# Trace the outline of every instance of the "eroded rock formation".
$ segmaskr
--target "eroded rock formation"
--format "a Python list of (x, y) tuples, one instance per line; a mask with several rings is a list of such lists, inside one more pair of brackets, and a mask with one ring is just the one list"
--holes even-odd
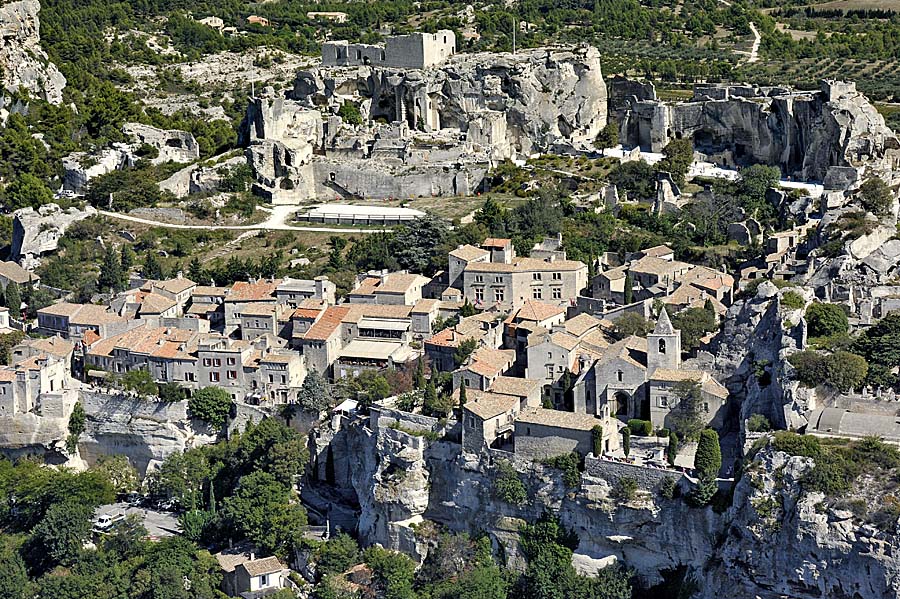
[(67, 81), (55, 65), (51, 63), (40, 45), (40, 24), (38, 14), (40, 10), (39, 0), (22, 0), (3, 4), (0, 8), (0, 70), (3, 87), (11, 93), (23, 88), (31, 95), (55, 104), (62, 103), (62, 93)]

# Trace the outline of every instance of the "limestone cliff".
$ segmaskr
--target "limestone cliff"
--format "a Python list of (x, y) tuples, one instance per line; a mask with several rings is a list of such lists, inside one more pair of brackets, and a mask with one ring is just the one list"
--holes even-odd
[(67, 82), (54, 64), (50, 62), (40, 45), (40, 24), (38, 16), (40, 5), (39, 0), (21, 0), (4, 4), (0, 8), (0, 73), (2, 73), (2, 84), (5, 89), (12, 92), (24, 89), (31, 95), (55, 104), (62, 103), (62, 92)]

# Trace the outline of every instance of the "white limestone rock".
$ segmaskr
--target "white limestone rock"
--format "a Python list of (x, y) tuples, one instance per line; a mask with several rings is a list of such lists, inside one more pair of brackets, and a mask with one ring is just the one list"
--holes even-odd
[(4, 88), (12, 93), (23, 88), (31, 95), (43, 99), (53, 104), (60, 104), (62, 100), (62, 93), (66, 83), (65, 78), (47, 56), (40, 44), (40, 23), (39, 18), (40, 4), (38, 0), (22, 0), (3, 4), (0, 9), (0, 78)]
[(10, 253), (11, 259), (18, 261), (31, 257), (35, 257), (57, 250), (59, 240), (71, 225), (96, 214), (96, 209), (87, 205), (83, 211), (73, 207), (63, 211), (58, 205), (53, 203), (42, 206), (36, 210), (30, 207), (19, 209), (13, 213), (13, 234)]

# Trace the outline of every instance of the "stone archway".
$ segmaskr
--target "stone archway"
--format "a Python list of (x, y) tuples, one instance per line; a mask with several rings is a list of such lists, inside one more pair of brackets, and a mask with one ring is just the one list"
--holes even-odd
[(614, 394), (615, 416), (628, 416), (630, 413), (630, 397), (625, 391), (619, 391)]

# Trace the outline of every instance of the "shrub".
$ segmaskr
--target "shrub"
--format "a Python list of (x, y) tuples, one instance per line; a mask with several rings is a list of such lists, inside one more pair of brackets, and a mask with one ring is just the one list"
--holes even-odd
[(661, 428), (656, 431), (656, 436), (659, 438), (668, 438), (670, 434), (670, 430), (666, 428)]
[(767, 432), (773, 429), (769, 421), (764, 415), (758, 414), (752, 414), (747, 421), (746, 430), (752, 432)]
[(627, 422), (628, 427), (630, 430), (631, 434), (641, 436), (650, 436), (653, 431), (653, 427), (651, 421), (636, 419), (632, 419)]
[(845, 351), (837, 351), (825, 358), (824, 364), (825, 374), (825, 381), (829, 386), (846, 393), (852, 389), (860, 387), (866, 377), (868, 370), (868, 365), (864, 357)]
[(508, 461), (502, 460), (497, 462), (495, 469), (495, 478), (493, 482), (493, 486), (494, 496), (505, 502), (515, 506), (522, 506), (528, 499), (526, 487), (513, 467)]
[(824, 356), (813, 350), (804, 350), (790, 355), (787, 360), (795, 368), (797, 380), (803, 385), (807, 387), (814, 387), (822, 383), (825, 377), (825, 363)]
[(863, 183), (860, 187), (860, 199), (863, 206), (872, 213), (878, 215), (884, 215), (889, 212), (893, 203), (893, 193), (888, 185), (881, 179), (877, 177), (872, 177)]
[(577, 488), (580, 484), (581, 480), (581, 476), (579, 467), (580, 463), (580, 459), (577, 453), (573, 452), (544, 460), (544, 464), (562, 470), (562, 478), (565, 485), (570, 488)]
[(821, 445), (818, 438), (787, 431), (781, 431), (775, 433), (773, 440), (773, 446), (777, 451), (781, 451), (796, 456), (812, 457), (815, 458), (821, 454)]
[(345, 101), (338, 110), (338, 115), (346, 122), (351, 125), (362, 125), (363, 119), (358, 106), (351, 102)]
[(637, 481), (631, 477), (621, 477), (616, 484), (613, 490), (613, 495), (618, 498), (624, 501), (630, 501), (635, 498), (637, 490)]
[(666, 476), (661, 480), (659, 488), (659, 495), (667, 499), (672, 499), (675, 495), (677, 486), (674, 478), (670, 476)]
[(828, 337), (849, 332), (849, 327), (848, 318), (843, 308), (838, 305), (829, 303), (817, 302), (809, 306), (806, 311), (805, 315), (809, 329), (809, 335), (812, 337)]
[(798, 293), (792, 290), (788, 290), (781, 296), (781, 305), (788, 309), (795, 310), (804, 308), (805, 303), (804, 298)]

